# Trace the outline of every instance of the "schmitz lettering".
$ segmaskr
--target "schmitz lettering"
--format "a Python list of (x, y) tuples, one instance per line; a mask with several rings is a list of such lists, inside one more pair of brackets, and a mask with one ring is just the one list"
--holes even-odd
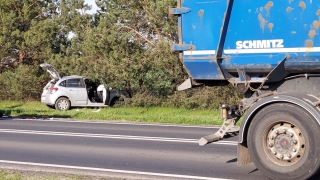
[(258, 49), (275, 48), (283, 48), (284, 46), (283, 44), (284, 40), (282, 39), (276, 39), (272, 40), (253, 40), (237, 41), (236, 44), (236, 49)]

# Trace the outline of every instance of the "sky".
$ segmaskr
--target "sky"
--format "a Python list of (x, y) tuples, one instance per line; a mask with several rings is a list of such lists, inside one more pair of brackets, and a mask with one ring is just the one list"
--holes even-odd
[(96, 11), (98, 8), (95, 3), (95, 0), (85, 0), (85, 4), (86, 3), (92, 6), (92, 9), (88, 12), (89, 14), (92, 13), (96, 12)]
[[(89, 14), (93, 14), (92, 13), (96, 12), (96, 11), (98, 8), (95, 3), (95, 0), (85, 0), (85, 3), (89, 4), (90, 6), (91, 4), (91, 10), (86, 12)], [(68, 36), (69, 39), (73, 37), (74, 35), (73, 31), (72, 33), (71, 31)]]

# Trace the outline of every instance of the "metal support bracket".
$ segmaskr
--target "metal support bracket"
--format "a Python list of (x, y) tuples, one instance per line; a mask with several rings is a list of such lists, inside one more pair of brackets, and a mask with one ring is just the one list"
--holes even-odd
[(221, 118), (224, 120), (223, 124), (217, 132), (213, 134), (202, 137), (199, 141), (199, 145), (201, 146), (214, 142), (221, 140), (227, 134), (234, 134), (238, 133), (240, 128), (236, 126), (237, 121), (239, 120), (242, 115), (241, 111), (239, 111), (239, 106), (233, 105), (234, 106), (230, 106), (222, 105), (222, 106), (220, 109)]
[(183, 7), (178, 7), (176, 8), (169, 8), (169, 16), (176, 15), (180, 15), (185, 14), (191, 12), (191, 8)]
[(213, 134), (202, 137), (199, 141), (199, 145), (201, 146), (214, 142), (221, 140), (227, 134), (238, 133), (240, 128), (236, 126), (235, 125), (238, 120), (237, 118), (234, 118), (230, 119), (226, 119), (223, 124), (217, 132)]
[(185, 51), (195, 49), (195, 47), (191, 44), (172, 44), (171, 47), (171, 51)]

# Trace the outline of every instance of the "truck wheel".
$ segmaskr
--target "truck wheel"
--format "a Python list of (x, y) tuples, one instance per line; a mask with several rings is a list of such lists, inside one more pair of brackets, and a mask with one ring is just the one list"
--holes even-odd
[(56, 109), (61, 111), (65, 110), (69, 110), (70, 108), (70, 103), (69, 99), (65, 98), (66, 97), (62, 97), (60, 98), (56, 101), (55, 106)]
[(273, 179), (290, 180), (296, 180), (307, 179), (317, 174), (320, 164), (319, 158), (320, 156), (320, 143), (319, 139), (320, 135), (319, 125), (311, 115), (301, 108), (292, 104), (284, 103), (276, 103), (278, 104), (269, 105), (258, 112), (253, 119), (248, 132), (248, 147), (251, 158), (257, 168), (267, 176)]

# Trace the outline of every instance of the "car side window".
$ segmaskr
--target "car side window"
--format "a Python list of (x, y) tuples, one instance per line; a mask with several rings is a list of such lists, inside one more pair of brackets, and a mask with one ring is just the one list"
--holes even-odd
[(67, 87), (72, 87), (81, 88), (82, 86), (81, 79), (68, 79)]
[(63, 82), (60, 82), (59, 86), (66, 87), (66, 81), (61, 81)]

